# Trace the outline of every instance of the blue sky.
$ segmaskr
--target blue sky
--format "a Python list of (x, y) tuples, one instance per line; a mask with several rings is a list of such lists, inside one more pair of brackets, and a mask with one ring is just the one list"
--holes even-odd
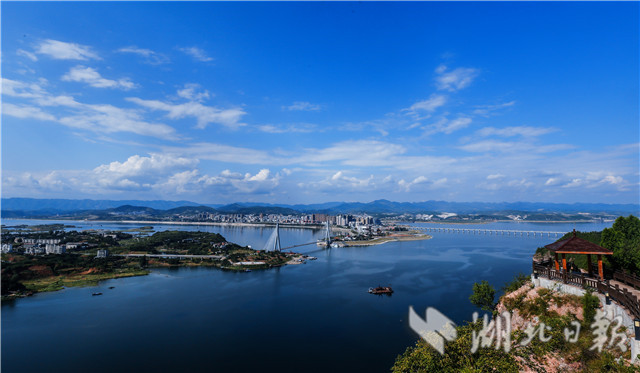
[(203, 203), (246, 201), (281, 203), (388, 200), (515, 201), (639, 203), (639, 3), (609, 3), (358, 2), (158, 3), (2, 2), (2, 197), (190, 200)]

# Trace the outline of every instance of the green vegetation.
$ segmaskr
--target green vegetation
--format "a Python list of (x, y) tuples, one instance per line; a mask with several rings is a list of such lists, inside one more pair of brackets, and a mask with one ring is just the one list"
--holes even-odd
[[(603, 256), (603, 264), (606, 270), (610, 271), (621, 270), (640, 275), (640, 219), (630, 214), (628, 217), (618, 217), (611, 228), (606, 228), (601, 232), (583, 232), (577, 231), (575, 236), (609, 249), (613, 251), (613, 256)], [(587, 255), (566, 255), (568, 261), (573, 263), (580, 269), (588, 270), (587, 265)], [(536, 255), (540, 256), (551, 255), (545, 247), (537, 248)], [(567, 239), (572, 237), (574, 233), (570, 232), (561, 237), (558, 241)]]
[(640, 274), (640, 219), (632, 215), (625, 217), (618, 217), (611, 228), (605, 228), (603, 231), (600, 245), (613, 251), (613, 260), (614, 268), (628, 271), (636, 274)]
[(113, 251), (117, 253), (124, 252), (145, 252), (154, 254), (165, 253), (199, 255), (209, 255), (217, 253), (223, 247), (227, 250), (238, 249), (242, 249), (240, 246), (226, 242), (225, 238), (219, 234), (215, 233), (182, 231), (164, 231), (155, 233), (151, 236), (143, 238), (135, 238), (122, 242), (122, 246)]
[(507, 294), (515, 291), (520, 288), (526, 283), (530, 280), (530, 276), (523, 273), (518, 273), (511, 282), (508, 283), (503, 286), (501, 290), (502, 290), (503, 294)]
[(478, 320), (475, 324), (471, 323), (456, 327), (457, 338), (446, 345), (444, 355), (440, 355), (436, 350), (421, 339), (413, 347), (409, 347), (403, 354), (397, 357), (394, 365), (391, 370), (395, 373), (412, 372), (412, 373), (443, 372), (447, 373), (468, 372), (518, 372), (518, 364), (513, 356), (501, 350), (496, 350), (493, 346), (485, 348), (479, 348), (475, 354), (471, 354), (472, 342), (472, 331), (478, 332), (482, 326), (482, 322)]
[(472, 304), (484, 310), (490, 311), (494, 305), (495, 290), (487, 281), (483, 280), (479, 283), (474, 283), (473, 286), (472, 293), (469, 298)]
[(1, 283), (3, 299), (12, 295), (17, 296), (29, 293), (60, 290), (64, 287), (73, 286), (82, 286), (95, 285), (98, 281), (107, 279), (141, 275), (149, 273), (142, 269), (137, 261), (114, 257), (102, 258), (97, 258), (87, 255), (68, 254), (41, 256), (29, 256), (9, 254), (2, 254), (3, 261), (1, 277)]
[[(86, 231), (81, 232), (58, 230), (31, 233), (9, 230), (5, 231), (3, 226), (2, 242), (14, 244), (15, 253), (2, 254), (2, 299), (26, 295), (37, 292), (59, 290), (67, 286), (83, 286), (96, 284), (99, 280), (129, 276), (146, 275), (148, 267), (187, 266), (208, 266), (236, 270), (269, 268), (283, 265), (290, 260), (291, 254), (279, 252), (265, 252), (257, 251), (228, 242), (221, 234), (202, 232), (174, 231), (157, 232), (149, 237), (138, 237), (122, 232)], [(38, 239), (43, 238), (59, 239), (61, 244), (72, 242), (79, 243), (78, 248), (70, 249), (68, 253), (59, 255), (22, 255), (25, 245), (22, 238)], [(144, 253), (149, 254), (209, 255), (213, 257), (173, 258), (150, 257), (146, 255), (139, 257), (109, 256), (105, 258), (94, 258), (97, 249), (107, 249), (112, 254)], [(254, 262), (245, 265), (238, 262)], [(146, 231), (152, 227), (144, 227)]]
[[(567, 262), (572, 263), (581, 269), (588, 270), (588, 260), (586, 255), (580, 255), (566, 254)], [(583, 239), (595, 244), (600, 245), (601, 238), (602, 236), (602, 232), (596, 231), (588, 232), (584, 232), (576, 231), (576, 236)], [(552, 256), (553, 254), (549, 252), (546, 248), (541, 247), (536, 250), (536, 255), (545, 256), (545, 255)], [(611, 262), (607, 256), (603, 256), (603, 263), (604, 267), (609, 269), (612, 268)], [(569, 232), (557, 240), (559, 241), (564, 240), (573, 237), (573, 232)]]
[(594, 320), (596, 314), (596, 310), (599, 305), (599, 298), (592, 293), (591, 289), (587, 289), (585, 294), (582, 298), (583, 318), (583, 324), (585, 327), (591, 324)]
[[(507, 353), (502, 349), (495, 349), (495, 339), (491, 345), (471, 353), (473, 331), (479, 332), (483, 326), (481, 320), (456, 327), (457, 339), (445, 345), (445, 352), (442, 356), (433, 348), (421, 339), (397, 358), (391, 370), (396, 373), (415, 372), (513, 372), (524, 371), (544, 372), (553, 369), (561, 369), (566, 371), (592, 373), (601, 372), (640, 372), (640, 367), (629, 365), (630, 351), (623, 353), (618, 349), (607, 347), (600, 352), (591, 349), (594, 342), (594, 334), (589, 326), (598, 306), (598, 298), (589, 292), (583, 297), (558, 293), (547, 288), (539, 288), (532, 292), (530, 287), (516, 294), (501, 298), (501, 303), (507, 310), (518, 314), (526, 321), (533, 322), (539, 326), (543, 323), (549, 327), (544, 330), (544, 336), (550, 340), (542, 342), (537, 331), (531, 340), (525, 331), (526, 325), (514, 326), (511, 333), (511, 350)], [(490, 303), (492, 287), (485, 281), (474, 284), (474, 294), (478, 295), (475, 304), (481, 303), (485, 306)], [(502, 288), (513, 292), (526, 284), (525, 276), (519, 275)], [(576, 332), (575, 321), (582, 324), (576, 340), (568, 340), (564, 330)], [(577, 317), (582, 307), (583, 321)]]

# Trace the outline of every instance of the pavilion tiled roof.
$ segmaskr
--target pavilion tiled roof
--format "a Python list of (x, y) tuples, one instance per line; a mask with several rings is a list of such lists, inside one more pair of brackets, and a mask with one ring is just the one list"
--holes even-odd
[(556, 253), (575, 254), (591, 254), (612, 255), (613, 253), (611, 250), (607, 249), (583, 239), (579, 238), (574, 235), (573, 237), (544, 246), (549, 250)]

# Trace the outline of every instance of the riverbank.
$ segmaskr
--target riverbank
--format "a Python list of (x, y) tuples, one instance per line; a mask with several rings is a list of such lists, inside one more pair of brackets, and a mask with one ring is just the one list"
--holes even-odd
[[(23, 218), (19, 219), (2, 219), (5, 221), (17, 220), (26, 221), (59, 221), (83, 223), (127, 224), (163, 225), (194, 226), (211, 226), (234, 227), (267, 228), (275, 228), (276, 224), (274, 223), (240, 223), (236, 222), (232, 223), (220, 222), (196, 222), (174, 221), (131, 220), (85, 220), (48, 219), (26, 219)], [(325, 225), (309, 225), (293, 224), (279, 223), (280, 228), (306, 229), (315, 230), (320, 230), (325, 228)], [(338, 233), (349, 233), (353, 231), (347, 228), (332, 226), (331, 231)]]
[(150, 271), (142, 269), (126, 269), (120, 272), (106, 273), (94, 273), (92, 268), (85, 271), (71, 275), (60, 275), (33, 279), (22, 282), (26, 290), (2, 295), (1, 300), (2, 302), (33, 295), (38, 293), (59, 291), (69, 287), (86, 287), (98, 285), (101, 281), (113, 279), (148, 275)]
[(415, 235), (395, 235), (376, 238), (371, 240), (357, 241), (345, 241), (344, 243), (346, 247), (368, 246), (379, 245), (389, 242), (408, 241), (412, 241), (427, 240), (432, 238), (432, 236), (425, 234), (417, 234)]

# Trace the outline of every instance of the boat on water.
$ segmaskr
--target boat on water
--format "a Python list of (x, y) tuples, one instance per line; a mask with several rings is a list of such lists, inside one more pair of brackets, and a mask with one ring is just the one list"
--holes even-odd
[(92, 293), (92, 296), (98, 296), (103, 294), (100, 292), (95, 292), (97, 293)]
[(372, 294), (379, 294), (377, 295), (384, 294), (391, 295), (393, 292), (392, 288), (389, 286), (383, 287), (379, 286), (375, 288), (369, 288), (369, 290), (368, 292)]
[(244, 269), (244, 272), (251, 272), (251, 270), (249, 269)]

